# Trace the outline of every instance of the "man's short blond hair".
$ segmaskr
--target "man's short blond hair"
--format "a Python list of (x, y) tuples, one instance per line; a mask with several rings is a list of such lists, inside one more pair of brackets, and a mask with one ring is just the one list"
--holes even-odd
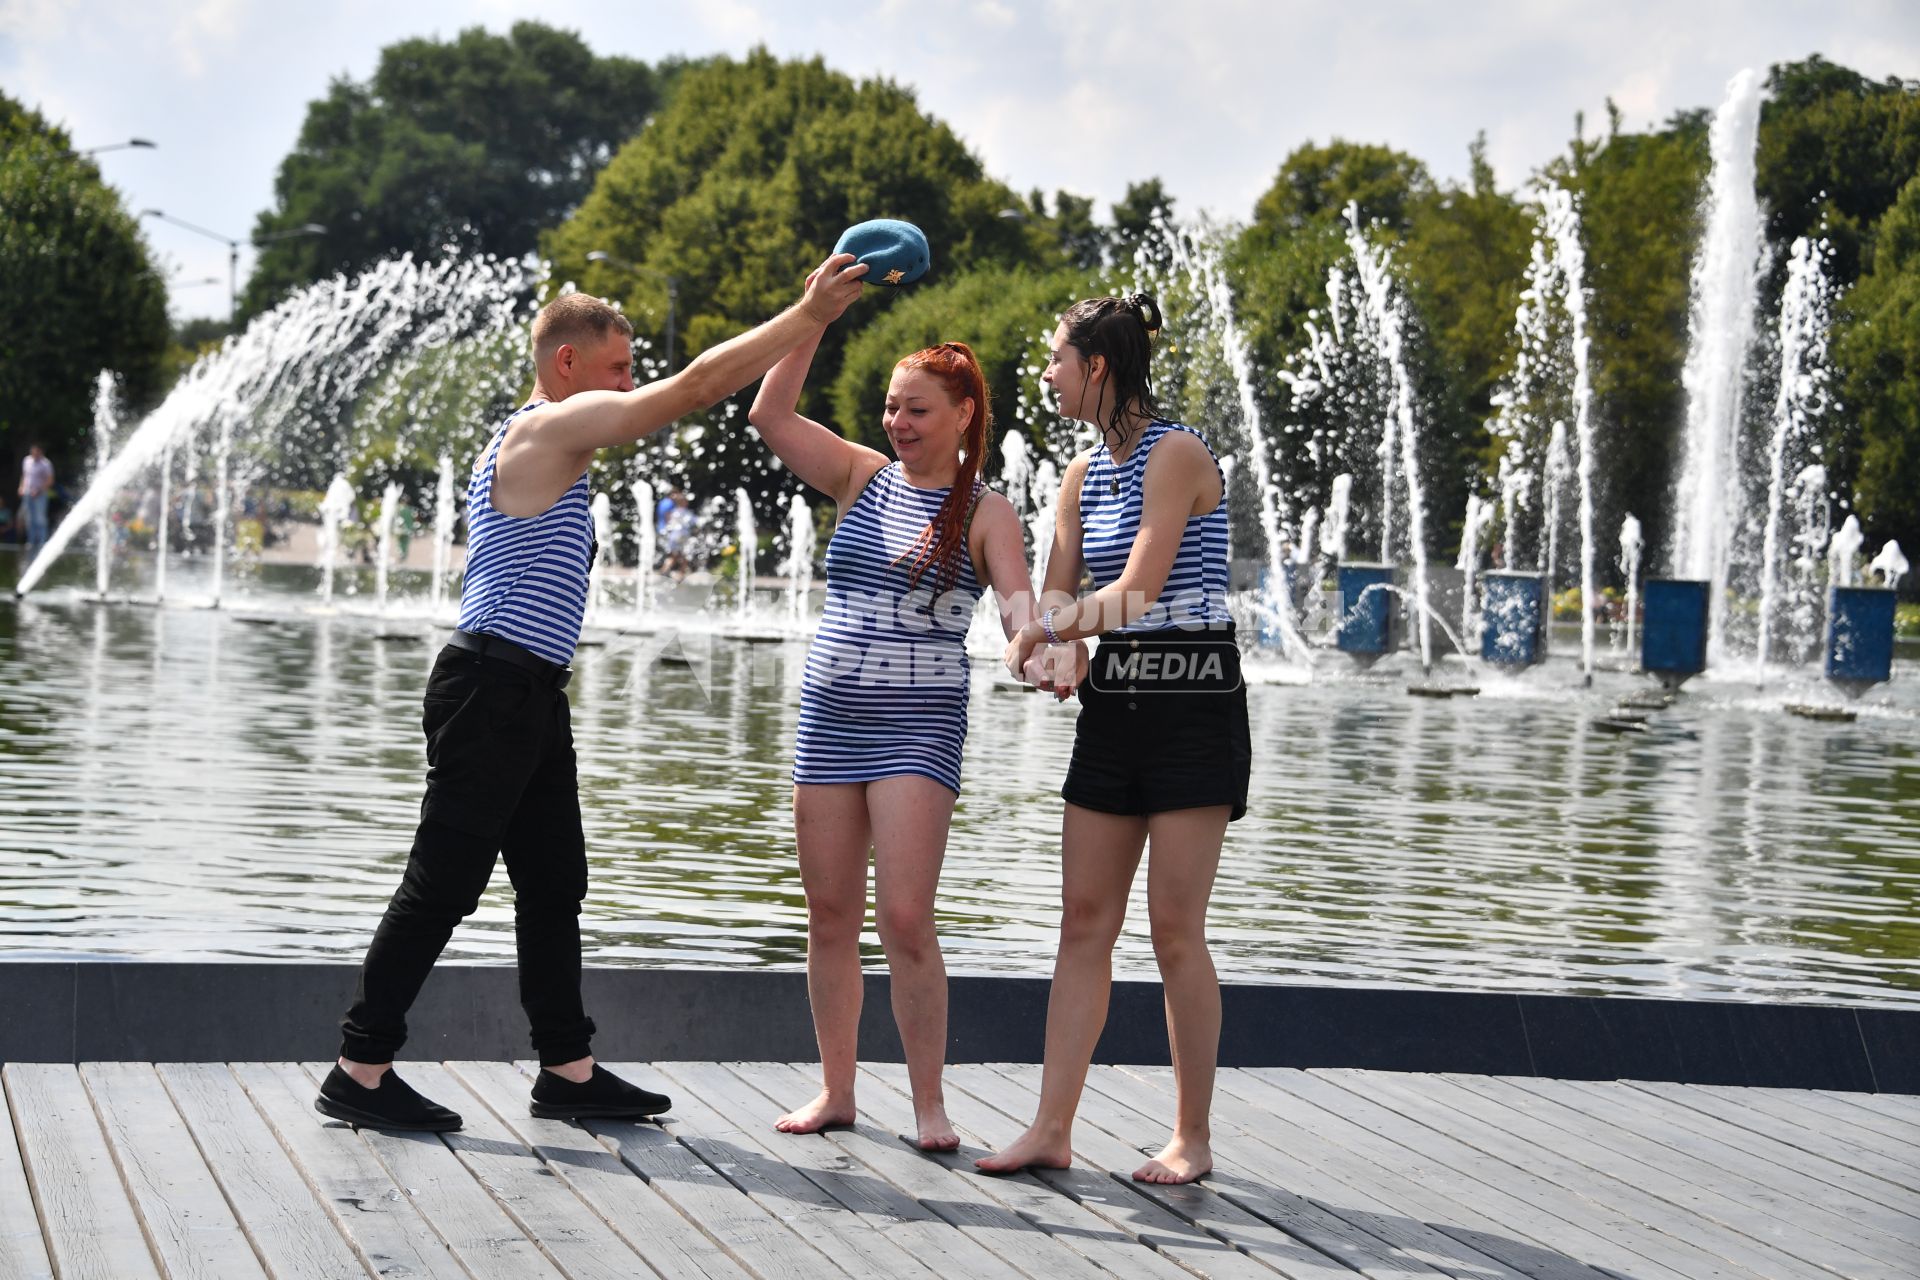
[(569, 293), (558, 297), (541, 309), (532, 325), (532, 353), (537, 364), (548, 361), (562, 345), (572, 345), (578, 349), (601, 342), (616, 333), (630, 340), (633, 334), (632, 325), (627, 318), (607, 302), (583, 293)]

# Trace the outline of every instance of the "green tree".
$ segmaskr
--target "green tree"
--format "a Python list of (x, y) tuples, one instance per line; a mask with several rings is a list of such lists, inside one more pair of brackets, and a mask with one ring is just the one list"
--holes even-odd
[(168, 333), (164, 285), (137, 225), (92, 162), (74, 153), (67, 133), (5, 95), (0, 95), (0, 298), (0, 454), (23, 453), (30, 442), (42, 442), (65, 476), (75, 475), (90, 452), (91, 406), (97, 372), (108, 368), (119, 376), (122, 396), (136, 410), (150, 403), (160, 390)]
[(264, 248), (244, 296), (248, 314), (264, 310), (292, 289), (339, 270), (353, 271), (402, 252), (434, 257), (448, 247), (515, 257), (535, 249), (538, 235), (579, 204), (616, 147), (637, 131), (659, 104), (661, 82), (678, 68), (656, 71), (633, 59), (595, 56), (577, 34), (522, 20), (503, 36), (472, 27), (449, 42), (419, 37), (387, 46), (370, 81), (335, 80), (326, 97), (311, 103), (297, 144), (279, 167), (274, 207), (256, 220), (258, 238), (316, 223), (326, 228), (324, 235), (283, 239)]
[[(1920, 168), (1920, 81), (1873, 81), (1815, 55), (1803, 62), (1774, 65), (1769, 74), (1758, 145), (1756, 186), (1768, 219), (1769, 241), (1783, 248), (1799, 235), (1822, 235), (1833, 244), (1833, 277), (1843, 286), (1851, 284), (1867, 266), (1874, 225), (1893, 204), (1904, 183)], [(1777, 291), (1784, 273), (1776, 268), (1771, 291)]]
[(1604, 480), (1598, 499), (1600, 529), (1616, 529), (1624, 511), (1641, 519), (1650, 548), (1664, 545), (1670, 493), (1687, 408), (1681, 378), (1687, 348), (1690, 266), (1701, 230), (1700, 206), (1708, 165), (1706, 112), (1677, 113), (1664, 129), (1641, 134), (1620, 133), (1617, 115), (1611, 113), (1611, 131), (1603, 138), (1575, 137), (1567, 154), (1546, 166), (1542, 179), (1567, 186), (1579, 197), (1590, 299), (1589, 319), (1598, 469)]
[[(944, 341), (964, 341), (976, 352), (988, 385), (998, 433), (1026, 428), (1031, 445), (1043, 449), (1048, 442), (1035, 407), (1039, 390), (1037, 360), (1064, 307), (1093, 290), (1088, 272), (1071, 266), (1048, 271), (983, 269), (964, 274), (906, 298), (852, 336), (831, 389), (831, 421), (847, 437), (886, 450), (880, 419), (893, 365), (903, 356)], [(998, 472), (997, 444), (987, 462), (988, 475)]]
[(1875, 224), (1870, 268), (1845, 300), (1834, 350), (1843, 376), (1841, 398), (1848, 411), (1841, 415), (1856, 424), (1858, 465), (1854, 504), (1873, 539), (1897, 538), (1911, 557), (1920, 546), (1920, 176), (1907, 180), (1892, 208)]
[[(657, 345), (664, 330), (667, 275), (677, 281), (680, 348), (689, 356), (780, 310), (797, 296), (804, 271), (825, 256), (846, 226), (873, 217), (903, 217), (926, 231), (934, 259), (928, 281), (906, 292), (873, 288), (854, 314), (868, 316), (961, 271), (988, 264), (1001, 269), (1059, 261), (1062, 252), (1044, 228), (998, 215), (1021, 204), (1005, 184), (986, 178), (980, 164), (946, 125), (921, 112), (910, 90), (883, 80), (854, 81), (817, 60), (784, 62), (759, 49), (740, 61), (722, 59), (686, 70), (661, 113), (612, 160), (576, 213), (543, 240), (558, 277), (622, 302), (640, 334)], [(743, 463), (697, 449), (687, 479), (702, 486), (765, 485)], [(837, 374), (849, 325), (835, 325), (817, 357), (814, 387), (829, 385)], [(595, 250), (614, 255), (608, 261), (588, 262)], [(824, 412), (810, 394), (808, 411)]]

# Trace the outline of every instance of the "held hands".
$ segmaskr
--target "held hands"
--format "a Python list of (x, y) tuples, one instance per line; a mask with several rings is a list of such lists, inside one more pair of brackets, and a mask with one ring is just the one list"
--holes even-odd
[(830, 257), (808, 276), (801, 306), (811, 318), (824, 327), (837, 319), (862, 293), (862, 278), (868, 270), (867, 264), (857, 262), (852, 254), (837, 254)]
[(1058, 702), (1074, 695), (1086, 676), (1090, 663), (1090, 653), (1084, 641), (1075, 641), (1069, 644), (1056, 645), (1044, 644), (1035, 650), (1023, 669), (1026, 682), (1054, 695)]

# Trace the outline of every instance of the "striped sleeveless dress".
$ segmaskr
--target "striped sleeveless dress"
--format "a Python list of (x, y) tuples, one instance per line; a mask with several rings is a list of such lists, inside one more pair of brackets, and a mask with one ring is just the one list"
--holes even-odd
[(875, 474), (843, 517), (827, 547), (827, 598), (803, 674), (793, 781), (802, 784), (865, 782), (905, 774), (923, 775), (959, 793), (962, 748), (968, 721), (969, 668), (964, 641), (982, 589), (969, 554), (962, 551), (958, 576), (950, 588), (938, 595), (932, 571), (911, 587), (908, 578), (916, 541), (936, 515), (949, 490), (914, 488), (894, 461)]
[[(1106, 447), (1095, 448), (1079, 492), (1083, 560), (1098, 590), (1117, 580), (1125, 567), (1139, 529), (1142, 510), (1142, 482), (1152, 448), (1170, 432), (1185, 432), (1206, 443), (1197, 431), (1182, 424), (1159, 421), (1152, 423), (1125, 461), (1116, 465)], [(1189, 517), (1169, 576), (1154, 606), (1145, 615), (1117, 631), (1122, 634), (1181, 628), (1221, 627), (1232, 621), (1227, 605), (1229, 536), (1229, 518), (1224, 476), (1221, 502), (1206, 515)]]
[(553, 505), (535, 517), (514, 517), (495, 510), (490, 499), (499, 452), (510, 424), (548, 402), (541, 401), (521, 408), (502, 422), (470, 476), (467, 492), (468, 552), (457, 627), (464, 631), (487, 634), (509, 640), (562, 667), (570, 663), (584, 619), (594, 538), (585, 471)]

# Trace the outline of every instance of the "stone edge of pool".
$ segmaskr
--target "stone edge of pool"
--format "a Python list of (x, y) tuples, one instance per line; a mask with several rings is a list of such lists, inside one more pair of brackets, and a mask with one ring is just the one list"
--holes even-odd
[[(1607, 1080), (1630, 1080), (1920, 1094), (1920, 1009), (1383, 988), (1234, 984), (1225, 986), (1221, 1065), (1352, 1068)], [(325, 1060), (337, 1051), (337, 1021), (355, 986), (354, 966), (311, 962), (182, 962), (36, 959), (0, 962), (0, 1062)], [(811, 1060), (815, 1052), (802, 972), (761, 970), (589, 968), (584, 975), (589, 1008), (600, 1025), (595, 1052), (610, 1060)], [(447, 963), (436, 968), (416, 1008), (405, 1056), (416, 1059), (508, 1059), (529, 1056), (512, 967)], [(1028, 976), (957, 975), (951, 979), (950, 1061), (1039, 1061), (1049, 983)], [(1159, 984), (1117, 980), (1097, 1062), (1164, 1065), (1168, 1057)], [(862, 1058), (899, 1061), (885, 973), (869, 973), (862, 1025)]]

